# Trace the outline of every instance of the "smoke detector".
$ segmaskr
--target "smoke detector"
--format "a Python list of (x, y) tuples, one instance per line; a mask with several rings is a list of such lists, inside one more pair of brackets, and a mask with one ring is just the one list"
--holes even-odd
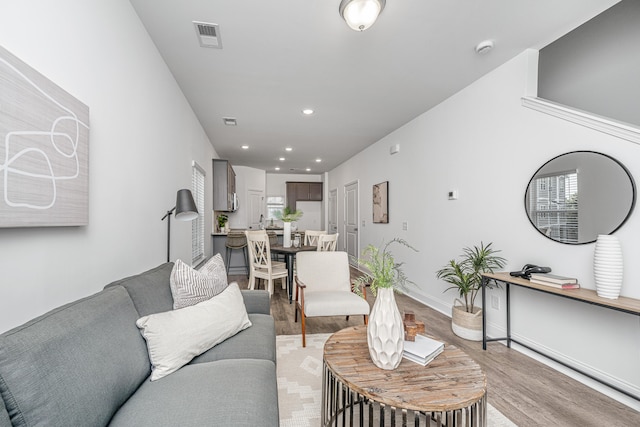
[(215, 48), (222, 49), (222, 46), (218, 24), (207, 23), (203, 22), (193, 21), (195, 28), (199, 41), (201, 47)]
[(488, 53), (494, 46), (494, 42), (490, 40), (486, 40), (481, 42), (475, 47), (475, 52), (482, 55)]

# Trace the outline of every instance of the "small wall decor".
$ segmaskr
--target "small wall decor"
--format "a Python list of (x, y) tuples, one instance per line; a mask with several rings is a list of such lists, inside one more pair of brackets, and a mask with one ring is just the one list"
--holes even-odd
[(373, 185), (373, 223), (383, 223), (385, 224), (389, 222), (388, 207), (388, 180), (379, 184)]
[(0, 227), (71, 226), (88, 225), (88, 173), (89, 111), (88, 107), (0, 46)]

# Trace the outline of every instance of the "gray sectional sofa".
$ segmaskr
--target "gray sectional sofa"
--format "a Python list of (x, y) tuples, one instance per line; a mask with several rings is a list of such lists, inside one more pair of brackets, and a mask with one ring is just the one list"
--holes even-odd
[(270, 315), (269, 296), (266, 291), (241, 291), (252, 326), (205, 352), (177, 371), (156, 381), (149, 381), (151, 367), (145, 341), (135, 324), (137, 319), (145, 315), (172, 310), (173, 301), (168, 279), (174, 264), (166, 263), (146, 272), (111, 283), (103, 291), (63, 306), (0, 335), (0, 427), (39, 426), (87, 427), (94, 426), (278, 426), (278, 398), (276, 377), (275, 330), (273, 319)]

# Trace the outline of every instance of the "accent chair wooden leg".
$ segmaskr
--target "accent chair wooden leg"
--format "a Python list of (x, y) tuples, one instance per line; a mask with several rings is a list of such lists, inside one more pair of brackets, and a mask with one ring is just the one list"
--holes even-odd
[(302, 340), (303, 348), (306, 347), (305, 325), (305, 318), (304, 313), (301, 313), (301, 324)]
[(368, 323), (368, 315), (364, 315), (364, 324), (367, 325)]

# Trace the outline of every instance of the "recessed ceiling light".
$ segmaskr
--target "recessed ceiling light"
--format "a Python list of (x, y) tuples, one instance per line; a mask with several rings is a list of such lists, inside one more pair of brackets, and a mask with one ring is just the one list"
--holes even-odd
[(285, 151), (290, 152), (294, 149), (291, 147), (287, 147), (286, 146)]
[(275, 167), (275, 170), (278, 171), (280, 170), (280, 167)]
[(489, 52), (494, 46), (494, 42), (490, 40), (486, 40), (481, 42), (475, 47), (475, 52), (479, 54), (485, 54)]
[(244, 150), (250, 149), (249, 148), (249, 146), (247, 145), (243, 145), (240, 147)]
[(224, 117), (223, 120), (224, 124), (228, 126), (235, 126), (237, 125), (237, 121), (236, 118), (228, 117)]
[(279, 160), (281, 161), (285, 161), (285, 158), (284, 157), (280, 157)]
[(303, 109), (302, 112), (304, 115), (310, 115), (314, 114), (314, 110), (312, 109), (306, 108), (308, 109)]
[(306, 168), (306, 170), (307, 172), (311, 171), (311, 168)]
[(323, 159), (317, 158), (315, 161), (318, 163), (320, 163), (322, 160)]

